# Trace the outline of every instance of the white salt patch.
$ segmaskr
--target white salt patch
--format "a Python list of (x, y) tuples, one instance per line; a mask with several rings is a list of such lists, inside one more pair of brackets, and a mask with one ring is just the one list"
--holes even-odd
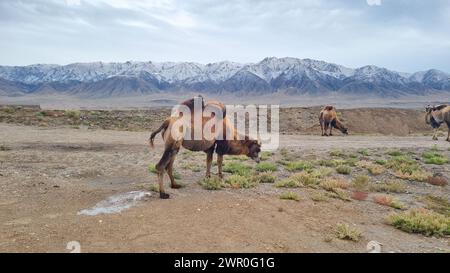
[(93, 216), (101, 214), (119, 213), (122, 211), (130, 208), (137, 205), (138, 203), (146, 198), (151, 196), (151, 192), (139, 191), (133, 191), (131, 192), (122, 193), (115, 195), (111, 196), (104, 200), (96, 204), (94, 207), (80, 211), (77, 215), (84, 215)]

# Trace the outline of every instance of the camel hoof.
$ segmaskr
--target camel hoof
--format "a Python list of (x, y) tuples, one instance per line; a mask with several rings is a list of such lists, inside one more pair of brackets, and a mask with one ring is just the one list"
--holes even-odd
[(162, 192), (160, 192), (160, 199), (169, 199), (170, 197), (170, 195), (166, 193)]
[(177, 184), (172, 184), (171, 187), (173, 189), (178, 189), (182, 188), (182, 186)]

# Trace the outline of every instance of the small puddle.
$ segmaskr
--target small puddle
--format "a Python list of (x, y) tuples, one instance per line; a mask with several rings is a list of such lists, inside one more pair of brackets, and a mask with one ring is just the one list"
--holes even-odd
[(131, 192), (122, 193), (111, 196), (104, 200), (97, 203), (94, 207), (87, 209), (81, 210), (77, 215), (82, 215), (93, 216), (101, 214), (106, 214), (119, 213), (122, 211), (130, 208), (137, 205), (140, 202), (151, 196), (151, 192), (141, 191), (133, 191)]

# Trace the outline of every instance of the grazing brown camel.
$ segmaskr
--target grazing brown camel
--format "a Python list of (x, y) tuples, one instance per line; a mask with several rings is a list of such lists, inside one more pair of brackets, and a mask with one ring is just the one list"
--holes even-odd
[[(162, 125), (150, 135), (150, 144), (153, 148), (154, 137), (161, 131), (164, 142), (164, 152), (161, 159), (155, 166), (157, 171), (161, 199), (165, 199), (169, 198), (169, 194), (165, 193), (163, 179), (164, 172), (166, 171), (170, 179), (172, 188), (179, 188), (175, 181), (173, 174), (173, 165), (177, 154), (182, 146), (191, 151), (204, 151), (207, 155), (207, 161), (206, 176), (210, 177), (211, 168), (214, 151), (218, 154), (217, 162), (218, 164), (219, 176), (222, 177), (222, 173), (223, 155), (246, 155), (259, 163), (259, 153), (261, 150), (261, 142), (239, 134), (229, 120), (225, 117), (220, 118), (218, 122), (222, 123), (223, 128), (222, 132), (213, 130), (213, 137), (207, 138), (204, 135), (201, 140), (197, 140), (193, 139), (189, 140), (185, 139), (185, 135), (175, 133), (179, 130), (177, 123), (182, 117), (170, 117), (164, 121)], [(216, 118), (213, 114), (209, 117), (203, 117), (201, 126), (204, 127), (212, 119)], [(207, 102), (204, 106), (212, 106), (224, 108), (222, 104), (217, 102)], [(189, 134), (194, 135), (193, 119), (191, 119), (191, 126), (185, 131)], [(222, 134), (223, 138), (219, 138), (219, 134)]]
[(440, 127), (442, 123), (446, 122), (448, 129), (448, 135), (446, 140), (450, 142), (450, 106), (446, 105), (430, 106), (429, 104), (426, 108), (425, 123), (431, 125), (434, 130), (433, 136), (432, 140), (438, 140), (437, 135), (438, 128)]
[[(343, 134), (348, 135), (348, 129), (341, 123), (337, 117), (337, 114), (334, 107), (332, 106), (325, 106), (320, 113), (319, 120), (321, 126), (322, 136), (332, 136), (332, 129), (333, 127), (341, 131)], [(329, 134), (327, 134), (327, 131), (329, 127)]]

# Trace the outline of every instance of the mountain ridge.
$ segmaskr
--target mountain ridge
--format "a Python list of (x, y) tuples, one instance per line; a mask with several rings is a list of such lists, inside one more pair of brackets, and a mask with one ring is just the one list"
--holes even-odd
[(0, 96), (19, 96), (37, 92), (64, 93), (84, 97), (136, 96), (160, 92), (193, 91), (212, 93), (266, 94), (283, 91), (293, 95), (307, 94), (318, 95), (334, 92), (345, 94), (351, 94), (381, 96), (424, 95), (429, 91), (450, 91), (450, 74), (434, 69), (412, 73), (403, 73), (372, 65), (355, 68), (350, 68), (340, 65), (323, 61), (308, 59), (268, 57), (257, 63), (239, 63), (227, 61), (205, 64), (190, 62), (140, 62), (108, 63), (99, 62), (85, 63), (75, 63), (66, 65), (38, 64), (26, 66), (0, 66)]

